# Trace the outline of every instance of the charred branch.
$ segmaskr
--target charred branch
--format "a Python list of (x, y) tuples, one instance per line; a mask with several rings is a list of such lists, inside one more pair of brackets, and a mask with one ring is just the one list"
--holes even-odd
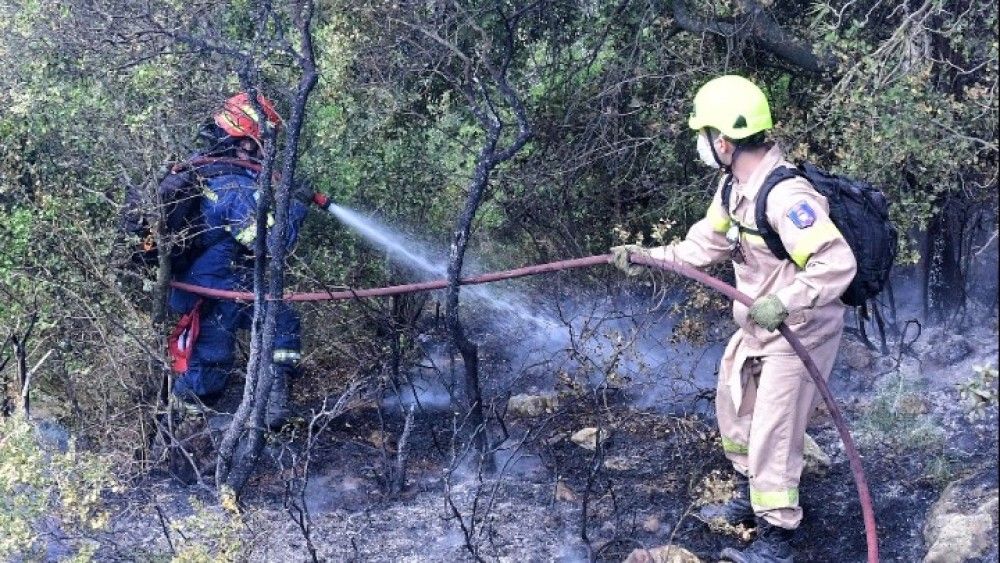
[[(291, 193), (298, 161), (299, 143), (308, 98), (318, 80), (312, 37), (313, 2), (308, 0), (298, 5), (294, 20), (300, 35), (298, 58), (301, 74), (294, 95), (281, 162), (281, 172), (276, 189), (272, 190), (272, 171), (276, 163), (276, 140), (273, 132), (264, 136), (267, 159), (260, 177), (259, 196), (257, 209), (254, 272), (254, 311), (251, 323), (251, 352), (243, 398), (221, 443), (216, 471), (216, 486), (227, 485), (238, 493), (249, 479), (256, 467), (263, 447), (264, 424), (268, 395), (274, 379), (272, 358), (277, 327), (277, 307), (270, 305), (268, 295), (283, 295), (286, 249)], [(245, 68), (241, 74), (241, 81), (254, 105), (258, 105), (254, 68)], [(259, 16), (259, 34), (266, 30), (266, 21), (273, 15), (265, 8)], [(272, 204), (274, 208), (274, 225), (268, 228)], [(263, 115), (262, 108), (257, 107), (258, 114)]]
[[(503, 26), (503, 48), (497, 61), (490, 60), (488, 53), (492, 50), (491, 41), (480, 28), (481, 53), (458, 57), (465, 62), (462, 72), (460, 91), (464, 94), (470, 109), (482, 126), (485, 136), (478, 155), (464, 208), (457, 218), (450, 247), (447, 277), (449, 284), (446, 300), (446, 323), (452, 343), (463, 358), (466, 397), (472, 438), (487, 467), (493, 466), (488, 458), (488, 439), (478, 365), (478, 346), (466, 337), (459, 315), (459, 291), (465, 254), (471, 234), (473, 221), (482, 202), (493, 171), (497, 166), (513, 157), (530, 139), (531, 131), (525, 107), (521, 98), (508, 82), (508, 71), (515, 52), (516, 31), (524, 8), (509, 16), (498, 3), (494, 9)], [(507, 146), (499, 146), (505, 126), (500, 110), (492, 98), (491, 90), (498, 92), (506, 108), (513, 112), (518, 128), (516, 136)], [(463, 14), (472, 28), (479, 29), (471, 15)], [(479, 64), (474, 66), (470, 64), (474, 56)], [(449, 50), (459, 50), (452, 45)]]

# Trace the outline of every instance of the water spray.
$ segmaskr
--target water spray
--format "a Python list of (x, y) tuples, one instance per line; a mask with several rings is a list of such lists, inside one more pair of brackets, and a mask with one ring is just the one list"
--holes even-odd
[(314, 197), (313, 202), (346, 225), (357, 231), (366, 238), (384, 248), (392, 255), (401, 259), (420, 270), (431, 275), (442, 276), (446, 275), (446, 269), (442, 263), (432, 263), (429, 259), (406, 248), (402, 242), (395, 237), (388, 234), (386, 229), (376, 224), (370, 219), (364, 218), (357, 213), (335, 203), (327, 196), (317, 193)]
[[(869, 563), (878, 563), (879, 559), (877, 531), (872, 501), (860, 456), (845, 420), (825, 381), (804, 345), (785, 323), (778, 329), (802, 361), (825, 402), (844, 445), (859, 496), (865, 529)], [(517, 269), (483, 274), (459, 280), (461, 285), (477, 285), (553, 272), (612, 264), (612, 255), (599, 255), (525, 267)], [(431, 281), (372, 289), (347, 290), (334, 292), (290, 293), (276, 300), (295, 301), (349, 300), (354, 299), (398, 295), (447, 288), (449, 283), (445, 280)], [(629, 256), (632, 263), (675, 273), (701, 283), (721, 293), (730, 299), (749, 306), (753, 301), (750, 297), (724, 282), (705, 273), (680, 263), (634, 254)], [(253, 301), (253, 293), (206, 288), (172, 281), (171, 286), (205, 297), (246, 301)]]
[[(327, 195), (316, 193), (312, 202), (338, 219), (344, 224), (353, 229), (366, 239), (387, 251), (390, 257), (396, 259), (425, 274), (435, 277), (446, 277), (447, 268), (444, 262), (430, 258), (426, 252), (420, 252), (412, 248), (412, 244), (405, 240), (386, 226), (369, 217), (364, 216), (354, 211), (334, 203)], [(558, 323), (531, 313), (527, 308), (485, 287), (477, 287), (470, 290), (471, 296), (485, 303), (493, 309), (505, 312), (544, 330), (550, 330), (562, 327)]]

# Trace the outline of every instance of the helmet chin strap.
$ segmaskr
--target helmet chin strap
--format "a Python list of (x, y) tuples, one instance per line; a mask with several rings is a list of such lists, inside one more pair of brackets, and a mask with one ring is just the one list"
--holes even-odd
[(715, 139), (711, 132), (711, 128), (706, 128), (706, 132), (709, 142), (709, 146), (714, 159), (718, 163), (721, 170), (727, 174), (733, 174), (732, 168), (741, 152), (742, 147), (738, 145), (735, 148), (729, 165), (723, 163), (716, 150), (714, 144)]
[(712, 136), (711, 128), (706, 128), (705, 131), (709, 142), (709, 146), (714, 159), (719, 166), (721, 170), (728, 174), (731, 174), (731, 168), (722, 162), (717, 152), (714, 144), (716, 139)]

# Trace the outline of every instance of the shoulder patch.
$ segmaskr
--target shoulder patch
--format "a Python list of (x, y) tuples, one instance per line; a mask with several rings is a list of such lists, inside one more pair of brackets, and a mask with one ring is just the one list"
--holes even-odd
[(810, 227), (815, 223), (816, 217), (816, 213), (805, 199), (796, 204), (788, 211), (787, 215), (796, 227), (803, 229)]

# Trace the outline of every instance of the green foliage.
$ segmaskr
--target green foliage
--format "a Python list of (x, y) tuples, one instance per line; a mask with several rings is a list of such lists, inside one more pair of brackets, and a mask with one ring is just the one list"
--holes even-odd
[[(893, 203), (892, 214), (902, 233), (923, 231), (949, 198), (964, 198), (972, 205), (996, 205), (997, 126), (998, 108), (996, 82), (998, 74), (997, 5), (976, 2), (967, 9), (956, 9), (951, 2), (936, 0), (912, 11), (857, 4), (839, 9), (818, 1), (813, 9), (818, 51), (830, 53), (839, 61), (838, 79), (831, 87), (807, 93), (817, 101), (787, 127), (795, 139), (796, 156), (813, 158), (842, 172), (867, 179), (887, 191)], [(904, 264), (919, 261), (918, 250), (908, 236), (903, 239), (899, 261)], [(791, 132), (808, 130), (808, 136)]]
[[(19, 414), (8, 418), (0, 418), (0, 558), (6, 559), (15, 556), (40, 556), (45, 553), (45, 546), (40, 534), (44, 520), (58, 523), (64, 533), (74, 536), (79, 532), (90, 532), (105, 529), (109, 516), (102, 503), (102, 494), (118, 487), (108, 460), (94, 454), (79, 451), (72, 440), (66, 452), (60, 452), (40, 441), (32, 424)], [(72, 548), (76, 550), (75, 560), (90, 561), (95, 545), (83, 539), (73, 542)]]
[(171, 522), (170, 527), (174, 537), (178, 538), (175, 543), (175, 553), (171, 561), (175, 563), (229, 563), (245, 560), (246, 544), (243, 537), (245, 527), (231, 491), (223, 491), (220, 505), (216, 506), (206, 504), (193, 497), (189, 500), (193, 513), (181, 519)]
[(930, 460), (924, 467), (924, 476), (934, 482), (939, 482), (950, 472), (950, 463), (946, 453), (945, 432), (928, 412), (928, 401), (924, 392), (897, 375), (881, 381), (871, 402), (865, 409), (857, 423), (856, 435), (860, 445), (899, 456), (912, 456), (917, 460)]

